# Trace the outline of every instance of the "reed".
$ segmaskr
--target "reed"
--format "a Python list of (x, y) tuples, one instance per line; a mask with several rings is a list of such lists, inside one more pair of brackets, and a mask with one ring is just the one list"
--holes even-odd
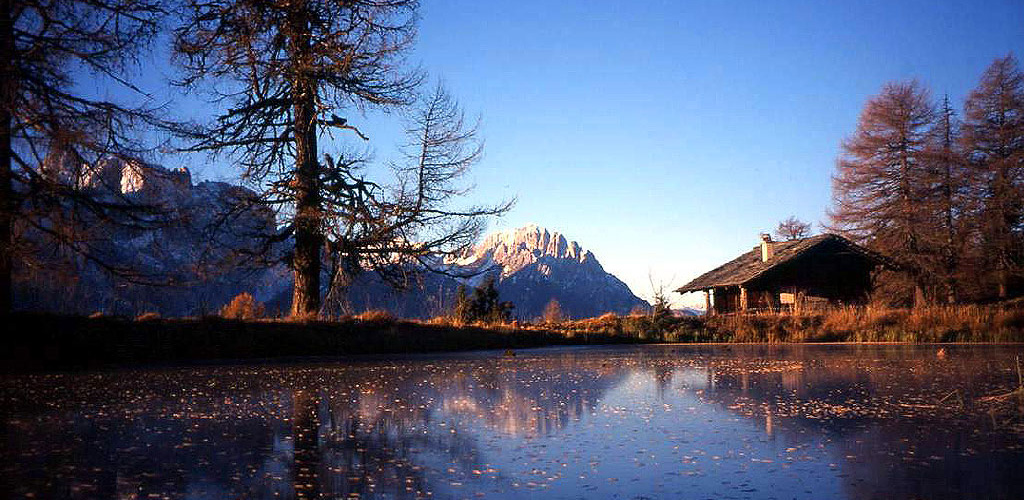
[(815, 342), (830, 341), (855, 342), (1024, 342), (1024, 308), (993, 305), (957, 305), (953, 306), (938, 306), (910, 309), (896, 309), (871, 306), (861, 307), (848, 306), (811, 314), (756, 314), (707, 317), (705, 328), (719, 333), (718, 337), (727, 337), (734, 342)]

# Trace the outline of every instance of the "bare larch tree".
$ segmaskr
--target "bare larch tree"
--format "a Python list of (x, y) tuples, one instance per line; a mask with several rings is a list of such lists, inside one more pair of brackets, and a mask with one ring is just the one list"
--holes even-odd
[(833, 207), (829, 213), (834, 228), (888, 256), (905, 269), (914, 288), (914, 303), (920, 305), (924, 303), (931, 256), (928, 247), (934, 236), (932, 215), (920, 207), (921, 200), (928, 198), (927, 165), (925, 154), (928, 136), (936, 115), (927, 90), (915, 81), (887, 83), (880, 94), (871, 98), (862, 112), (856, 132), (842, 143), (843, 155), (837, 160), (837, 171), (833, 178)]
[(92, 253), (88, 242), (76, 236), (74, 227), (62, 225), (42, 212), (73, 214), (66, 219), (80, 222), (85, 219), (73, 215), (78, 211), (90, 212), (93, 221), (119, 219), (123, 222), (145, 222), (148, 209), (118, 195), (117, 186), (108, 186), (100, 191), (81, 189), (82, 180), (90, 176), (102, 161), (136, 161), (144, 150), (136, 139), (135, 125), (153, 122), (151, 110), (90, 95), (78, 90), (76, 76), (86, 73), (120, 87), (123, 93), (142, 95), (124, 76), (124, 71), (157, 32), (163, 12), (160, 0), (0, 0), (0, 312), (11, 310), (12, 261), (16, 255), (23, 263), (32, 256), (18, 236), (22, 229), (47, 238), (53, 248), (70, 251), (109, 270), (118, 270), (118, 265)]
[(966, 241), (968, 234), (966, 220), (972, 212), (970, 190), (965, 163), (960, 146), (960, 129), (955, 113), (950, 104), (948, 96), (944, 96), (937, 118), (930, 132), (925, 152), (929, 167), (926, 181), (930, 191), (922, 202), (930, 203), (920, 209), (934, 213), (938, 232), (937, 243), (941, 251), (941, 261), (935, 271), (939, 276), (945, 289), (945, 302), (952, 304), (957, 302), (959, 294), (959, 273), (965, 262)]
[(356, 155), (350, 155), (349, 164), (343, 164), (329, 155), (325, 156), (323, 210), (325, 215), (327, 248), (331, 264), (328, 297), (343, 300), (345, 288), (356, 274), (370, 269), (392, 286), (403, 287), (421, 270), (452, 275), (446, 264), (451, 257), (459, 256), (471, 247), (483, 229), (487, 217), (501, 215), (511, 207), (512, 201), (490, 206), (477, 205), (456, 207), (455, 201), (469, 189), (460, 181), (482, 155), (482, 142), (477, 139), (477, 123), (468, 123), (456, 102), (439, 83), (433, 91), (419, 98), (406, 120), (406, 142), (401, 146), (402, 158), (394, 163), (395, 181), (387, 187), (361, 179), (354, 168), (361, 159)]
[[(415, 102), (423, 73), (405, 68), (403, 57), (415, 39), (416, 0), (292, 0), (284, 2), (253, 0), (187, 0), (184, 23), (175, 31), (175, 50), (185, 74), (180, 83), (189, 87), (206, 80), (223, 111), (210, 125), (194, 130), (192, 150), (227, 154), (243, 168), (243, 179), (262, 193), (258, 202), (280, 207), (282, 230), (273, 239), (294, 241), (294, 250), (287, 258), (295, 275), (291, 315), (298, 317), (316, 316), (321, 310), (322, 249), (327, 248), (336, 264), (333, 282), (344, 283), (342, 270), (359, 268), (368, 261), (395, 263), (397, 254), (424, 256), (432, 250), (456, 247), (475, 237), (480, 226), (468, 220), (497, 211), (489, 209), (448, 212), (443, 205), (454, 192), (441, 188), (477, 159), (477, 150), (460, 157), (461, 144), (473, 141), (474, 128), (466, 128), (443, 93), (428, 105), (416, 131), (420, 162), (408, 168), (405, 183), (394, 189), (364, 177), (365, 156), (348, 147), (333, 155), (321, 154), (319, 140), (336, 132), (366, 140), (366, 134), (354, 125), (352, 113), (370, 108), (400, 109)], [(425, 241), (418, 239), (452, 221), (452, 217), (463, 219)]]
[(982, 206), (980, 212), (981, 220), (979, 225), (984, 243), (983, 253), (988, 257), (989, 268), (994, 268), (998, 298), (1006, 298), (1011, 277), (1020, 273), (1024, 248), (1024, 157), (1024, 78), (1013, 55), (1008, 55), (994, 61), (985, 72), (978, 87), (971, 92), (965, 104), (965, 117), (963, 125), (963, 146), (974, 178), (980, 183)]
[(789, 241), (805, 238), (810, 235), (811, 228), (810, 224), (802, 221), (794, 216), (791, 216), (780, 222), (774, 232), (777, 238), (782, 240)]

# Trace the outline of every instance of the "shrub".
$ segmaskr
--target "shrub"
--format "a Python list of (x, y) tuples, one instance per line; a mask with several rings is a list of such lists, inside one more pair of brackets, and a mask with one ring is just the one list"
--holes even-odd
[(558, 323), (564, 320), (565, 316), (561, 309), (559, 302), (556, 299), (552, 298), (547, 304), (542, 314), (542, 318), (543, 322), (551, 324)]
[(389, 312), (385, 310), (368, 310), (355, 317), (361, 321), (379, 323), (389, 323), (395, 321), (395, 317)]
[(256, 301), (252, 295), (247, 292), (243, 292), (232, 299), (232, 301), (223, 307), (220, 312), (221, 317), (229, 319), (249, 320), (256, 319), (263, 317), (265, 310), (263, 304)]

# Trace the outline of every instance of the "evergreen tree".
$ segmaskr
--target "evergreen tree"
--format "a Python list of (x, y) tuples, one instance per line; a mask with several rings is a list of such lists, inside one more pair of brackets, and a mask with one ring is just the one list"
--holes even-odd
[(941, 260), (934, 272), (940, 277), (945, 293), (945, 302), (952, 304), (958, 301), (960, 270), (965, 262), (964, 255), (967, 231), (965, 220), (970, 212), (968, 180), (965, 164), (959, 145), (959, 128), (955, 113), (950, 104), (948, 96), (944, 96), (935, 125), (931, 129), (926, 155), (929, 166), (929, 183), (931, 191), (926, 200), (931, 202), (927, 209), (934, 213), (939, 234), (936, 239), (938, 246), (941, 250)]

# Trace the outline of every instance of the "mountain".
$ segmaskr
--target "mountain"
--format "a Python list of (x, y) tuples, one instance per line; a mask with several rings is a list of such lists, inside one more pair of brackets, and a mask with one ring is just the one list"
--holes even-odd
[(15, 309), (87, 314), (97, 311), (129, 315), (150, 311), (169, 316), (212, 314), (243, 290), (254, 294), (258, 300), (269, 300), (285, 288), (283, 267), (249, 266), (239, 259), (239, 249), (255, 249), (263, 240), (260, 236), (276, 230), (275, 213), (267, 206), (242, 203), (256, 196), (251, 190), (224, 182), (193, 183), (187, 168), (170, 170), (160, 166), (110, 160), (86, 168), (67, 157), (50, 158), (42, 171), (93, 200), (113, 204), (134, 204), (147, 209), (124, 216), (101, 216), (66, 202), (31, 211), (35, 226), (69, 228), (73, 219), (77, 240), (89, 242), (90, 254), (104, 263), (133, 270), (133, 276), (112, 275), (95, 262), (55, 244), (32, 225), (24, 225), (21, 236), (28, 258), (16, 263), (13, 279)]
[[(14, 275), (15, 309), (87, 314), (94, 312), (129, 315), (152, 311), (169, 317), (215, 313), (240, 292), (250, 292), (273, 313), (285, 313), (290, 309), (292, 274), (284, 265), (242, 265), (240, 249), (257, 249), (265, 236), (276, 230), (275, 213), (267, 206), (242, 201), (255, 199), (255, 192), (224, 182), (193, 183), (187, 168), (171, 170), (155, 165), (111, 161), (86, 169), (65, 157), (50, 160), (44, 172), (96, 199), (131, 202), (158, 208), (165, 220), (157, 230), (116, 223), (75, 212), (73, 206), (59, 206), (42, 216), (40, 226), (52, 226), (61, 220), (77, 220), (96, 255), (169, 283), (156, 287), (106, 273), (99, 265), (69, 251), (54, 250), (43, 235), (26, 228), (22, 238), (34, 244), (33, 262), (19, 262)], [(624, 283), (605, 271), (593, 253), (558, 233), (534, 225), (493, 234), (457, 260), (446, 263), (451, 274), (474, 275), (466, 280), (410, 269), (413, 280), (406, 290), (395, 290), (370, 272), (355, 277), (345, 295), (339, 298), (337, 310), (351, 312), (383, 308), (400, 317), (429, 318), (450, 311), (458, 286), (477, 286), (487, 275), (494, 276), (502, 300), (515, 303), (514, 316), (521, 319), (537, 319), (552, 299), (559, 302), (563, 314), (575, 318), (595, 316), (608, 312), (625, 313), (648, 304), (634, 295)], [(288, 242), (271, 250), (272, 256), (284, 256)]]
[(564, 314), (574, 318), (593, 317), (608, 312), (625, 314), (638, 307), (647, 308), (649, 304), (633, 294), (627, 285), (613, 275), (605, 271), (593, 253), (561, 234), (535, 225), (530, 225), (489, 235), (470, 252), (454, 263), (465, 270), (484, 271), (482, 275), (471, 280), (469, 284), (477, 284), (487, 275), (494, 276), (502, 299), (512, 301), (516, 307), (514, 315), (521, 318), (535, 318), (541, 315), (546, 305), (552, 300), (557, 300)]

